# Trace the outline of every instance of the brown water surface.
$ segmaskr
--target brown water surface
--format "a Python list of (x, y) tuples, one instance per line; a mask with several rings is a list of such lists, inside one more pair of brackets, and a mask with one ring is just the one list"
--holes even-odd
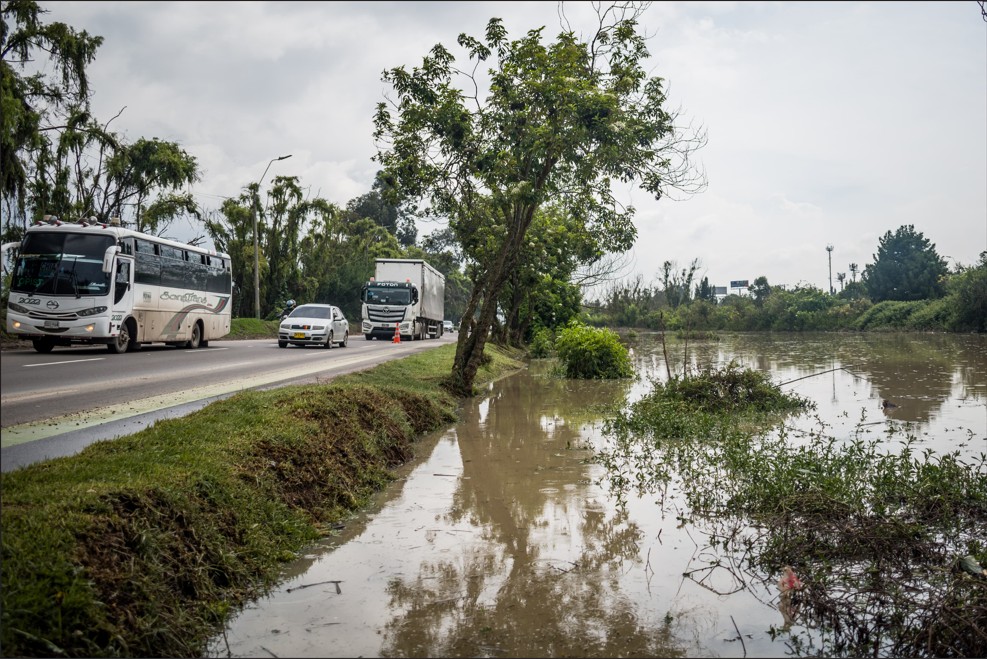
[[(400, 470), (401, 478), (340, 533), (289, 566), (282, 583), (264, 598), (248, 606), (211, 645), (208, 657), (449, 657), (780, 656), (790, 653), (782, 630), (790, 612), (780, 607), (775, 575), (755, 575), (731, 557), (716, 554), (715, 531), (692, 524), (675, 496), (658, 505), (654, 496), (632, 497), (621, 509), (606, 488), (602, 467), (592, 462), (593, 448), (604, 445), (603, 406), (632, 401), (650, 389), (649, 379), (665, 380), (668, 370), (655, 334), (629, 339), (638, 378), (623, 382), (568, 381), (551, 376), (545, 361), (495, 383), (464, 407), (460, 423), (421, 441), (415, 460)], [(681, 372), (683, 365), (737, 363), (766, 371), (786, 390), (814, 400), (818, 407), (813, 424), (824, 423), (836, 437), (883, 433), (888, 424), (907, 424), (922, 447), (973, 457), (987, 450), (987, 337), (923, 335), (744, 335), (668, 346), (673, 372)], [(897, 407), (882, 408), (885, 398)]]

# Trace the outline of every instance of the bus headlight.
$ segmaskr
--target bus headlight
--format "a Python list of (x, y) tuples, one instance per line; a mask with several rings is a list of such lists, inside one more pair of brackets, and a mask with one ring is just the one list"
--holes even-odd
[(95, 327), (95, 325), (94, 324), (90, 324), (84, 327), (85, 331), (90, 333), (94, 331)]
[(12, 310), (18, 313), (24, 314), (28, 314), (30, 310), (20, 305), (13, 302), (9, 302), (8, 307)]
[[(20, 321), (12, 321), (12, 327), (15, 329), (20, 329), (21, 325)], [(15, 305), (10, 305), (11, 309)]]
[(99, 306), (89, 309), (84, 309), (77, 312), (77, 316), (83, 317), (101, 314), (107, 311), (107, 306)]

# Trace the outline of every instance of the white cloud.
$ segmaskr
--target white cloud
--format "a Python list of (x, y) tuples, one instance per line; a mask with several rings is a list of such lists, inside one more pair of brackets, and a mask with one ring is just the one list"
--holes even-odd
[[(707, 192), (685, 201), (655, 201), (639, 190), (628, 197), (639, 210), (635, 271), (651, 281), (665, 259), (684, 265), (700, 257), (712, 284), (764, 275), (773, 283), (828, 285), (827, 244), (833, 244), (833, 274), (870, 262), (883, 233), (911, 223), (953, 260), (971, 265), (987, 246), (987, 68), (984, 22), (975, 3), (662, 2), (653, 4), (642, 19), (652, 56), (651, 73), (667, 79), (670, 107), (708, 130), (709, 144), (697, 156), (710, 177)], [(369, 190), (374, 175), (373, 110), (387, 90), (380, 73), (395, 66), (415, 67), (434, 44), (442, 43), (454, 50), (459, 32), (481, 36), (490, 17), (501, 16), (512, 38), (545, 24), (546, 39), (559, 32), (558, 3), (536, 2), (43, 2), (49, 17), (105, 38), (90, 69), (96, 114), (105, 121), (126, 108), (110, 127), (129, 136), (174, 140), (198, 159), (205, 177), (195, 190), (205, 205), (239, 193), (262, 174), (270, 159), (291, 152), (292, 159), (273, 164), (264, 185), (277, 175), (296, 175), (311, 192), (340, 204)], [(564, 4), (575, 31), (585, 34), (592, 28), (592, 3)]]

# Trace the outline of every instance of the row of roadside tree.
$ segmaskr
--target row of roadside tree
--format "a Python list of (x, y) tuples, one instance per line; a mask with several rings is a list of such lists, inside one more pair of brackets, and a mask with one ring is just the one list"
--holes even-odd
[(846, 284), (839, 292), (827, 293), (812, 285), (772, 286), (764, 275), (755, 279), (745, 295), (733, 294), (718, 299), (705, 278), (690, 289), (698, 260), (678, 272), (671, 261), (665, 263), (660, 279), (650, 286), (638, 279), (610, 284), (597, 299), (587, 303), (583, 320), (594, 325), (681, 331), (851, 331), (882, 330), (968, 332), (987, 332), (987, 251), (981, 252), (978, 264), (956, 264), (950, 271), (929, 240), (909, 225), (882, 236), (874, 262), (864, 267), (862, 279)]

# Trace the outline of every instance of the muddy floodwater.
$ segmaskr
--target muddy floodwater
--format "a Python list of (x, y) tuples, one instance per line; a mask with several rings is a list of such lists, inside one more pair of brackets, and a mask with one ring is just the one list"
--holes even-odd
[[(624, 507), (616, 504), (602, 466), (592, 461), (594, 449), (607, 445), (602, 422), (605, 406), (626, 404), (650, 390), (650, 379), (665, 380), (668, 371), (657, 335), (641, 334), (628, 340), (637, 377), (626, 382), (570, 381), (551, 376), (547, 362), (535, 362), (522, 372), (495, 382), (463, 408), (460, 423), (425, 438), (418, 446), (416, 459), (398, 471), (400, 478), (341, 531), (287, 567), (282, 583), (265, 597), (247, 606), (210, 645), (208, 657), (609, 657), (624, 656), (775, 657), (790, 654), (784, 609), (780, 609), (776, 575), (755, 575), (718, 552), (711, 530), (692, 523), (676, 497), (631, 496)], [(824, 424), (833, 437), (881, 436), (889, 426), (906, 427), (920, 448), (974, 458), (987, 449), (987, 337), (927, 335), (792, 335), (740, 334), (667, 346), (674, 373), (684, 365), (725, 365), (731, 361), (770, 373), (772, 381), (816, 403), (816, 412), (795, 423)]]

